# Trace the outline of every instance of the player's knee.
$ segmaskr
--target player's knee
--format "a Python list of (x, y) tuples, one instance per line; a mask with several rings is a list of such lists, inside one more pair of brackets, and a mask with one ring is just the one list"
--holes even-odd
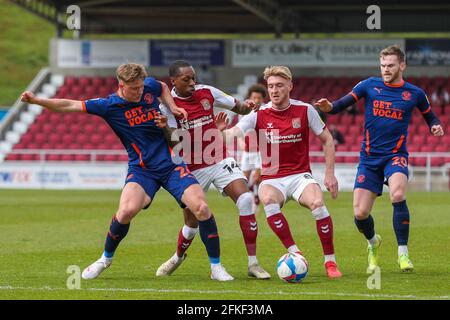
[(132, 206), (126, 206), (119, 208), (119, 209), (116, 215), (117, 219), (119, 223), (126, 224), (130, 222), (138, 212), (140, 210), (138, 209), (137, 209)]
[(265, 206), (272, 204), (277, 204), (278, 202), (273, 196), (269, 195), (262, 195), (264, 196), (260, 197), (260, 200), (263, 204)]
[(369, 216), (370, 212), (367, 208), (365, 208), (358, 204), (355, 204), (354, 207), (354, 215), (357, 220), (362, 220), (366, 219)]
[(210, 218), (211, 214), (209, 207), (205, 201), (201, 201), (194, 213), (197, 219), (198, 220), (202, 221), (206, 220)]
[(236, 202), (236, 204), (239, 210), (240, 215), (247, 215), (251, 213), (252, 213), (252, 208), (254, 197), (253, 199), (253, 195), (251, 192), (247, 192), (240, 195)]
[(401, 190), (395, 190), (397, 191), (393, 191), (390, 195), (391, 201), (393, 203), (400, 202), (404, 200), (405, 200), (405, 195), (403, 191)]
[(316, 209), (324, 206), (324, 202), (323, 199), (319, 198), (316, 198), (312, 200), (310, 204), (310, 208), (311, 210), (315, 210)]

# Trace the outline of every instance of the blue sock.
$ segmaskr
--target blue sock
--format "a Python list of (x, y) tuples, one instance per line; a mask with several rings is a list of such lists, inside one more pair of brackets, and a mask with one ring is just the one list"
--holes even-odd
[(211, 264), (216, 264), (220, 263), (220, 245), (217, 227), (216, 222), (212, 215), (208, 220), (203, 221), (199, 221), (199, 230), (201, 238), (206, 248), (207, 253)]
[(131, 223), (126, 224), (122, 224), (118, 222), (118, 221), (115, 215), (112, 220), (110, 225), (110, 229), (107, 235), (105, 243), (104, 252), (105, 257), (109, 258), (113, 258), (114, 253), (120, 242), (127, 234)]
[(397, 203), (392, 203), (393, 207), (393, 225), (397, 240), (398, 245), (407, 245), (408, 243), (409, 234), (410, 214), (405, 200)]
[(357, 220), (355, 216), (355, 219), (354, 219), (356, 227), (358, 228), (359, 232), (363, 233), (366, 239), (369, 240), (373, 238), (375, 234), (374, 224), (374, 220), (370, 214), (367, 219), (363, 220)]

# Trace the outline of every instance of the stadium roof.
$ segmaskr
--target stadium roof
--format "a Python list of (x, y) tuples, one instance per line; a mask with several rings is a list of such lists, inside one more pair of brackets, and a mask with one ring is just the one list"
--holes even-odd
[[(47, 19), (57, 25), (60, 35), (66, 26), (66, 8), (70, 5), (78, 5), (81, 10), (81, 34), (104, 34), (113, 33), (117, 34), (188, 33), (274, 33), (279, 35), (286, 32), (307, 33), (367, 32), (366, 21), (369, 16), (366, 12), (367, 6), (374, 4), (372, 0), (353, 1), (341, 0), (337, 6), (335, 0), (300, 1), (296, 0), (129, 0), (125, 1), (117, 0), (9, 0)], [(381, 32), (450, 32), (450, 5), (448, 0), (408, 1), (391, 1), (382, 0), (376, 1), (381, 10)]]

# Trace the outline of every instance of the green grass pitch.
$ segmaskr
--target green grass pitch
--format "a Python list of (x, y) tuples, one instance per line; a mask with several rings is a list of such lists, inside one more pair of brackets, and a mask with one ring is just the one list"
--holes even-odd
[(178, 232), (182, 224), (182, 215), (174, 200), (164, 191), (160, 191), (150, 209), (142, 212), (133, 220), (130, 231), (116, 253), (113, 265), (97, 279), (88, 281), (81, 280), (81, 289), (69, 290), (66, 285), (69, 274), (66, 269), (73, 264), (82, 269), (100, 256), (110, 219), (117, 207), (120, 191), (54, 191), (0, 190), (0, 299), (243, 299), (284, 299), (449, 299), (450, 293), (449, 253), (450, 235), (450, 193), (408, 193), (408, 203), (411, 213), (410, 254), (416, 270), (410, 274), (401, 273), (396, 264), (397, 249), (392, 224), (392, 209), (387, 194), (378, 199), (373, 210), (377, 232), (384, 238), (380, 251), (381, 265), (381, 288), (369, 290), (367, 286), (366, 243), (355, 227), (353, 221), (351, 193), (341, 193), (335, 202), (326, 195), (326, 204), (333, 217), (336, 254), (344, 278), (331, 280), (325, 276), (321, 247), (311, 213), (291, 200), (283, 210), (290, 224), (294, 237), (310, 264), (309, 274), (302, 284), (287, 284), (278, 279), (275, 269), (277, 260), (286, 250), (268, 227), (261, 208), (257, 216), (259, 224), (258, 255), (260, 262), (272, 275), (272, 280), (261, 281), (247, 278), (247, 259), (238, 221), (238, 212), (230, 199), (221, 197), (215, 192), (208, 193), (208, 201), (218, 222), (221, 244), (222, 263), (235, 278), (233, 282), (221, 283), (209, 279), (209, 264), (203, 244), (198, 235), (188, 252), (188, 258), (172, 276), (161, 278), (155, 276), (157, 267), (174, 253)]

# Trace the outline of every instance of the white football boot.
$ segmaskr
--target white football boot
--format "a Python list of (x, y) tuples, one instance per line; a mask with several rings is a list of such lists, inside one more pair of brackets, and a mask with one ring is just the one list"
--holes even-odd
[(176, 254), (170, 258), (170, 259), (165, 262), (157, 269), (156, 276), (168, 276), (170, 275), (180, 266), (187, 256), (186, 252), (182, 257), (178, 257)]
[(83, 270), (82, 274), (82, 278), (87, 280), (96, 278), (106, 269), (112, 264), (112, 259), (109, 259), (102, 257), (96, 261)]
[(225, 281), (230, 281), (235, 279), (226, 271), (226, 269), (220, 264), (216, 265), (212, 265), (211, 268), (211, 278), (212, 280)]

